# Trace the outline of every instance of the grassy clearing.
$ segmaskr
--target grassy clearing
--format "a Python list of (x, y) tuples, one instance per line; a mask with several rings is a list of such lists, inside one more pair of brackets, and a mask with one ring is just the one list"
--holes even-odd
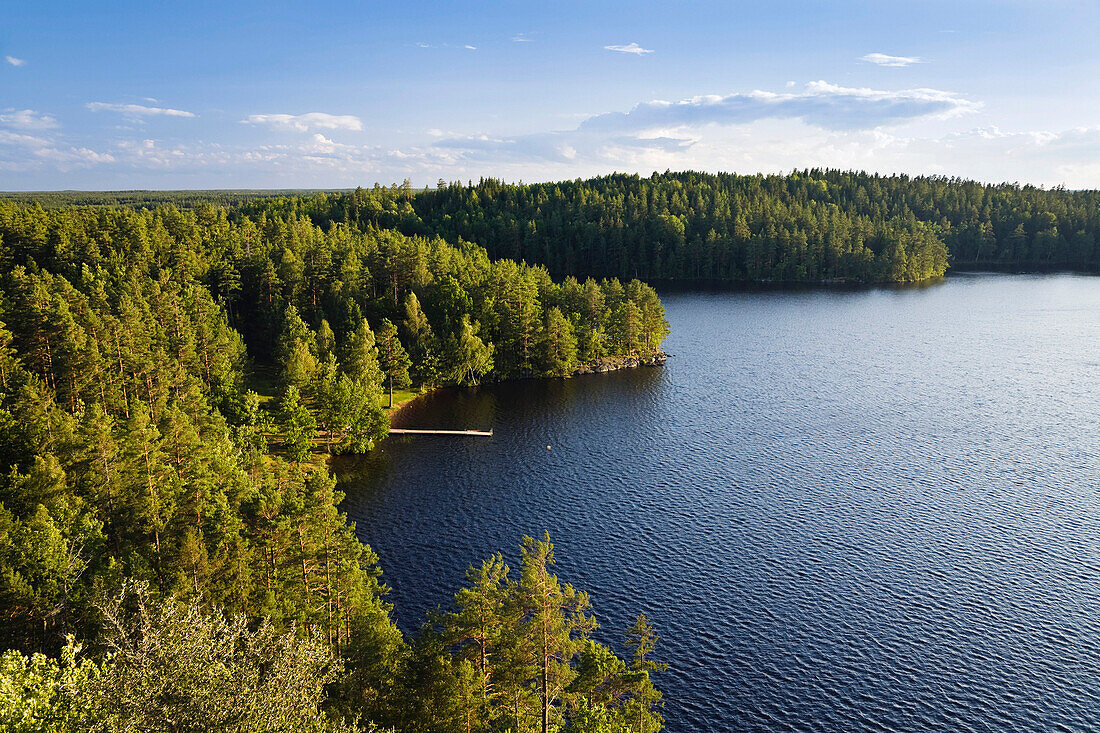
[(424, 394), (420, 390), (406, 389), (395, 389), (393, 395), (393, 408), (389, 409), (389, 395), (388, 391), (384, 391), (381, 400), (381, 406), (391, 415), (414, 399)]

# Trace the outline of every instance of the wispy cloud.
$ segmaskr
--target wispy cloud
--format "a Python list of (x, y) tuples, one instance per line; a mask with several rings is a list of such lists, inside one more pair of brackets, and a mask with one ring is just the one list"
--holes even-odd
[(628, 54), (640, 55), (649, 54), (655, 52), (651, 49), (646, 49), (634, 42), (623, 45), (605, 45), (603, 49)]
[(0, 170), (18, 172), (47, 169), (64, 173), (101, 164), (113, 163), (117, 161), (111, 154), (93, 150), (87, 147), (68, 145), (59, 141), (56, 136), (48, 131), (34, 135), (0, 129)]
[(43, 137), (13, 132), (6, 130), (0, 129), (0, 145), (5, 145), (31, 147), (44, 147), (50, 144), (50, 141)]
[(5, 61), (9, 64), (15, 67), (21, 67), (26, 64), (26, 60), (12, 56), (8, 55), (5, 57)]
[(921, 58), (917, 57), (896, 56), (879, 53), (871, 53), (862, 56), (859, 60), (881, 66), (890, 67), (905, 67), (910, 65), (924, 62)]
[(131, 118), (141, 118), (157, 116), (163, 116), (187, 118), (195, 118), (195, 114), (191, 112), (177, 109), (130, 104), (122, 104), (98, 102), (90, 102), (85, 105), (87, 109), (94, 112), (103, 111), (115, 112)]
[(511, 37), (511, 41), (517, 43), (527, 43), (532, 42), (532, 39), (528, 37), (526, 33), (519, 33)]
[(244, 124), (267, 125), (275, 128), (288, 129), (300, 132), (306, 132), (314, 130), (338, 130), (361, 131), (363, 127), (360, 119), (352, 115), (335, 115), (319, 112), (313, 112), (296, 115), (290, 114), (253, 114), (240, 122)]
[(477, 46), (469, 44), (452, 44), (448, 43), (438, 44), (433, 44), (421, 41), (414, 44), (416, 47), (424, 49), (441, 48), (455, 48), (467, 50), (477, 50)]
[(81, 177), (65, 179), (90, 183), (111, 180), (122, 186), (148, 180), (146, 185), (179, 186), (200, 176), (207, 186), (251, 187), (269, 185), (332, 187), (398, 181), (406, 177), (420, 184), (440, 178), (463, 179), (491, 175), (513, 180), (553, 180), (603, 174), (613, 170), (646, 174), (666, 168), (746, 172), (784, 172), (794, 168), (825, 167), (914, 174), (957, 175), (993, 182), (1017, 180), (1076, 188), (1097, 187), (1100, 167), (1100, 127), (1066, 130), (1009, 132), (993, 127), (961, 130), (943, 135), (923, 136), (910, 127), (903, 134), (886, 128), (834, 130), (811, 126), (799, 119), (763, 119), (745, 125), (707, 126), (692, 130), (689, 137), (593, 134), (576, 131), (506, 138), (483, 136), (393, 148), (369, 144), (342, 144), (316, 132), (276, 144), (233, 145), (143, 139), (119, 140), (107, 149), (63, 145), (39, 136), (0, 131), (0, 170), (28, 175), (51, 171), (89, 171)]
[(734, 139), (744, 135), (759, 140), (762, 128), (782, 126), (796, 136), (851, 137), (927, 117), (946, 117), (977, 109), (979, 105), (949, 92), (929, 89), (890, 91), (843, 87), (821, 81), (809, 83), (801, 90), (781, 93), (761, 91), (695, 97), (677, 102), (656, 101), (639, 104), (629, 111), (592, 115), (571, 130), (514, 136), (472, 136), (437, 139), (428, 149), (449, 154), (472, 165), (513, 165), (604, 166), (643, 165), (642, 160), (661, 168), (700, 164), (693, 151), (701, 143), (717, 138)]
[(844, 87), (821, 81), (808, 83), (802, 91), (779, 93), (757, 90), (723, 96), (717, 95), (699, 96), (677, 102), (657, 101), (642, 103), (625, 113), (611, 112), (592, 117), (581, 125), (581, 129), (627, 132), (650, 129), (711, 124), (743, 124), (766, 118), (800, 119), (808, 124), (829, 129), (868, 129), (932, 115), (948, 116), (976, 110), (979, 105), (950, 92), (924, 88), (892, 91)]
[(56, 119), (49, 115), (31, 110), (9, 110), (0, 113), (0, 124), (10, 127), (25, 130), (47, 130), (59, 127)]

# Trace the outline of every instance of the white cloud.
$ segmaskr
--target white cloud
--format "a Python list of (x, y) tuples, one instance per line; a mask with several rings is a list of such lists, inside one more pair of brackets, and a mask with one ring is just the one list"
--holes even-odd
[(527, 43), (532, 42), (532, 39), (528, 38), (526, 33), (519, 33), (511, 38), (511, 41), (517, 43)]
[(296, 115), (290, 114), (255, 114), (240, 122), (244, 124), (266, 125), (276, 128), (293, 130), (299, 132), (307, 132), (313, 130), (340, 130), (361, 131), (363, 127), (360, 119), (352, 115), (335, 115), (318, 112), (313, 112)]
[(741, 125), (707, 125), (689, 130), (683, 137), (555, 133), (507, 138), (482, 136), (398, 148), (338, 143), (318, 132), (278, 144), (228, 146), (211, 143), (170, 143), (136, 138), (103, 150), (56, 145), (42, 138), (0, 130), (0, 170), (21, 172), (20, 181), (35, 172), (90, 170), (82, 181), (149, 186), (295, 186), (339, 187), (411, 179), (416, 183), (495, 176), (511, 180), (560, 180), (619, 171), (647, 174), (667, 168), (742, 172), (784, 172), (796, 168), (819, 167), (966, 177), (989, 182), (1016, 181), (1081, 188), (1100, 188), (1100, 127), (1052, 131), (1007, 131), (994, 127), (971, 128), (946, 134), (922, 135), (915, 128), (829, 129), (792, 119), (761, 119)]
[(15, 67), (21, 67), (26, 64), (26, 60), (9, 55), (5, 57), (5, 61), (9, 64)]
[(890, 91), (837, 86), (824, 81), (808, 82), (803, 91), (778, 93), (758, 90), (728, 95), (703, 95), (675, 102), (657, 101), (643, 103), (624, 113), (611, 112), (595, 116), (583, 122), (580, 129), (624, 132), (712, 124), (745, 124), (761, 119), (800, 119), (814, 126), (833, 129), (868, 129), (928, 116), (950, 116), (976, 110), (981, 106), (950, 92), (924, 88)]
[(59, 163), (70, 168), (75, 166), (80, 167), (115, 162), (115, 157), (108, 153), (102, 153), (85, 147), (62, 149), (47, 147), (35, 151), (36, 156)]
[[(358, 118), (332, 115), (259, 115), (244, 122), (303, 132), (274, 141), (258, 140), (237, 145), (145, 139), (140, 132), (107, 147), (68, 141), (58, 130), (0, 127), (0, 177), (16, 186), (111, 185), (122, 187), (340, 187), (399, 181), (407, 177), (417, 183), (496, 176), (510, 180), (562, 180), (617, 171), (647, 173), (668, 168), (749, 173), (820, 167), (963, 177), (992, 182), (1015, 181), (1080, 188), (1100, 188), (1100, 127), (1011, 131), (988, 125), (958, 127), (961, 114), (978, 108), (979, 104), (948, 92), (927, 89), (873, 90), (817, 82), (779, 92), (754, 91), (639, 104), (627, 112), (588, 115), (586, 121), (566, 123), (569, 130), (521, 135), (477, 135), (461, 138), (445, 128), (422, 131), (420, 145), (341, 144), (332, 131), (362, 128)], [(926, 124), (925, 120), (951, 117), (956, 123)]]
[(572, 130), (503, 137), (480, 135), (439, 139), (423, 150), (464, 168), (460, 177), (474, 174), (502, 175), (501, 170), (519, 170), (522, 178), (547, 179), (556, 171), (566, 177), (616, 170), (682, 168), (752, 170), (805, 167), (798, 157), (814, 162), (828, 160), (830, 165), (873, 167), (879, 163), (873, 156), (887, 140), (898, 145), (886, 129), (922, 120), (947, 118), (979, 109), (980, 105), (950, 92), (931, 89), (882, 90), (851, 88), (819, 81), (788, 92), (755, 91), (725, 95), (707, 95), (674, 102), (658, 101), (639, 104), (629, 111), (590, 116)]
[(59, 126), (55, 118), (47, 114), (28, 109), (26, 110), (7, 110), (0, 114), (0, 124), (17, 129), (28, 130), (42, 130), (55, 129)]
[(6, 145), (28, 147), (43, 147), (49, 145), (50, 141), (44, 138), (25, 134), (12, 132), (5, 130), (0, 130), (0, 145)]
[(192, 112), (170, 108), (152, 107), (134, 104), (121, 104), (97, 102), (91, 102), (84, 105), (92, 112), (105, 111), (116, 112), (131, 118), (140, 118), (156, 116), (163, 116), (187, 118), (193, 118), (197, 116)]
[(453, 45), (455, 44), (445, 43), (437, 45), (424, 42), (417, 42), (415, 46), (422, 49), (443, 48), (449, 48), (447, 49), (458, 48), (468, 50), (477, 50), (476, 46), (469, 44)]
[(607, 50), (629, 54), (641, 55), (653, 53), (654, 51), (650, 49), (645, 49), (634, 42), (624, 45), (608, 45), (603, 48)]
[(904, 67), (918, 63), (923, 63), (923, 60), (918, 57), (895, 56), (879, 53), (871, 53), (860, 57), (859, 60), (881, 66), (890, 67)]
[[(856, 169), (884, 173), (955, 176), (996, 183), (1017, 181), (1050, 186), (1063, 185), (1073, 189), (1100, 188), (1100, 127), (1078, 128), (1059, 132), (1041, 131), (1008, 132), (990, 127), (968, 129), (946, 134), (924, 135), (911, 127), (900, 133), (887, 128), (861, 129), (826, 129), (798, 119), (762, 119), (746, 124), (727, 126), (707, 125), (676, 138), (621, 135), (591, 136), (555, 133), (509, 138), (477, 136), (407, 152), (417, 154), (403, 169), (415, 181), (428, 181), (439, 177), (464, 179), (491, 176), (528, 180), (555, 180), (603, 174), (612, 171), (647, 173), (666, 169), (778, 173), (810, 167)], [(396, 164), (392, 155), (384, 163)]]
[(0, 170), (19, 172), (40, 170), (46, 167), (50, 170), (65, 173), (74, 170), (115, 162), (115, 158), (108, 153), (102, 153), (83, 146), (79, 147), (58, 144), (56, 140), (45, 137), (12, 132), (0, 129)]

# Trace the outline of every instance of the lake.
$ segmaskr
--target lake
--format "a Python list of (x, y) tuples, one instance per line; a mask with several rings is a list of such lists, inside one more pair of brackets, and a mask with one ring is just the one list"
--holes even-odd
[(518, 542), (548, 529), (557, 548), (559, 577), (590, 593), (601, 627), (596, 636), (622, 652), (622, 632), (639, 611), (651, 616), (662, 637), (657, 656), (672, 667), (655, 678), (665, 694), (667, 730), (1094, 730), (1100, 727), (1100, 278), (1070, 276), (956, 275), (928, 288), (662, 293), (672, 328), (667, 365), (565, 380), (527, 381), (435, 393), (402, 414), (402, 427), (494, 428), (494, 437), (392, 437), (371, 455), (343, 463), (346, 512), (380, 557), (399, 625), (413, 630), (429, 608), (448, 602), (470, 564), (502, 549), (518, 570)]

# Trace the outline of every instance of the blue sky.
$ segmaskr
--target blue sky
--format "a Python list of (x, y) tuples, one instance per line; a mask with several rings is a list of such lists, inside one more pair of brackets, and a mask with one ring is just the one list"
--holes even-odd
[(0, 0), (0, 190), (160, 188), (334, 188), (411, 180), (417, 185), (490, 176), (529, 181), (684, 168), (752, 173), (824, 166), (1100, 189), (1100, 3), (1075, 0), (796, 2), (404, 2), (69, 2)]

